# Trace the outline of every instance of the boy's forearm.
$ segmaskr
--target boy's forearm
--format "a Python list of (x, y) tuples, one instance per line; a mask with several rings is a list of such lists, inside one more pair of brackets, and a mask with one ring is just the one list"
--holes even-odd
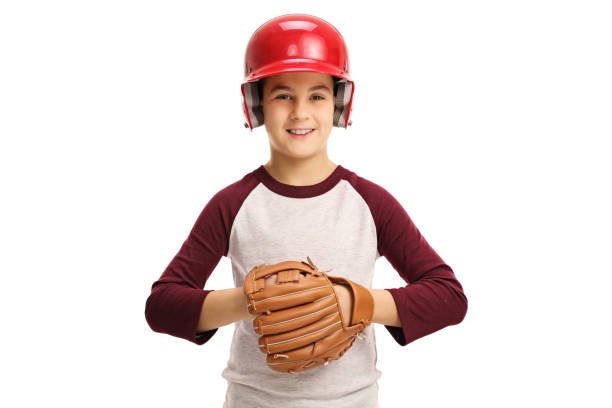
[[(252, 320), (256, 317), (248, 313), (246, 305), (247, 301), (242, 287), (219, 290), (215, 290), (209, 293), (204, 302), (197, 329), (198, 332), (207, 331), (233, 323), (240, 320)], [(398, 315), (394, 300), (390, 292), (383, 289), (369, 289), (374, 299), (374, 314), (371, 322), (390, 326), (401, 327), (401, 322)]]
[(372, 322), (390, 326), (402, 327), (402, 325), (397, 310), (394, 299), (390, 292), (384, 289), (369, 289), (374, 299), (374, 312)]
[(212, 291), (206, 297), (203, 304), (197, 329), (198, 333), (210, 330), (230, 324), (240, 320), (253, 320), (255, 316), (249, 314), (246, 305), (247, 300), (242, 287), (234, 288)]

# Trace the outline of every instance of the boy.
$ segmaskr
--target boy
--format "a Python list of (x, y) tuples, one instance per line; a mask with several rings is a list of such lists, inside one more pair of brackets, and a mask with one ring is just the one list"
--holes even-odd
[[(328, 22), (309, 15), (295, 14), (277, 17), (262, 25), (252, 36), (246, 51), (243, 105), (248, 128), (264, 125), (269, 136), (270, 160), (214, 195), (203, 210), (182, 247), (153, 287), (146, 304), (146, 318), (152, 330), (183, 338), (200, 345), (208, 341), (221, 326), (236, 322), (228, 365), (221, 375), (229, 382), (224, 407), (376, 407), (380, 372), (376, 368), (377, 352), (372, 324), (364, 332), (367, 342), (355, 342), (342, 358), (327, 365), (288, 375), (270, 370), (258, 346), (242, 287), (246, 275), (254, 265), (271, 264), (290, 259), (300, 260), (310, 256), (321, 270), (327, 270), (370, 288), (376, 260), (383, 255), (409, 285), (395, 289), (369, 289), (375, 301), (373, 323), (382, 324), (401, 346), (433, 332), (462, 321), (467, 311), (467, 300), (452, 270), (427, 243), (400, 204), (383, 188), (332, 162), (327, 154), (327, 142), (333, 126), (348, 127), (354, 87), (348, 71), (348, 54), (342, 37)], [(222, 256), (230, 257), (236, 288), (221, 290), (203, 290), (206, 281)], [(341, 285), (335, 285), (343, 310), (351, 310), (351, 295)]]

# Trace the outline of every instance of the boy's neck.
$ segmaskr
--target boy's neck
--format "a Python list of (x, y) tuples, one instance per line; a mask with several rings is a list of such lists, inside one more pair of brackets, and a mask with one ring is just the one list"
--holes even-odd
[(319, 158), (315, 158), (302, 161), (297, 161), (292, 158), (288, 160), (284, 160), (278, 157), (271, 158), (264, 166), (269, 174), (280, 183), (297, 186), (304, 186), (313, 185), (322, 182), (333, 173), (337, 166), (327, 156)]

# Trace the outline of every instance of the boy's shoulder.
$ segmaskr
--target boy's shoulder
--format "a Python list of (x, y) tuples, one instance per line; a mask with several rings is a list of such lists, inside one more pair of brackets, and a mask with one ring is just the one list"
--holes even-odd
[(360, 175), (353, 171), (347, 169), (344, 179), (348, 181), (353, 187), (366, 201), (371, 202), (388, 199), (394, 199), (390, 192), (380, 184), (371, 180), (371, 179)]
[(225, 201), (238, 200), (243, 199), (257, 186), (258, 182), (255, 176), (255, 169), (245, 175), (241, 178), (222, 188), (216, 192), (211, 200)]

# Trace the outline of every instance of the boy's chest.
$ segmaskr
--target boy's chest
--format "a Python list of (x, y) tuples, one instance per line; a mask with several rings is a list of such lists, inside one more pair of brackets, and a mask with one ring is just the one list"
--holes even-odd
[(230, 257), (236, 261), (244, 264), (245, 274), (254, 265), (262, 263), (269, 264), (291, 259), (305, 260), (308, 255), (321, 270), (331, 269), (328, 273), (347, 277), (365, 285), (371, 280), (371, 268), (376, 259), (376, 229), (370, 212), (365, 202), (344, 186), (340, 185), (323, 195), (305, 199), (299, 199), (280, 196), (265, 189), (255, 192), (244, 203), (234, 221), (230, 238)]

